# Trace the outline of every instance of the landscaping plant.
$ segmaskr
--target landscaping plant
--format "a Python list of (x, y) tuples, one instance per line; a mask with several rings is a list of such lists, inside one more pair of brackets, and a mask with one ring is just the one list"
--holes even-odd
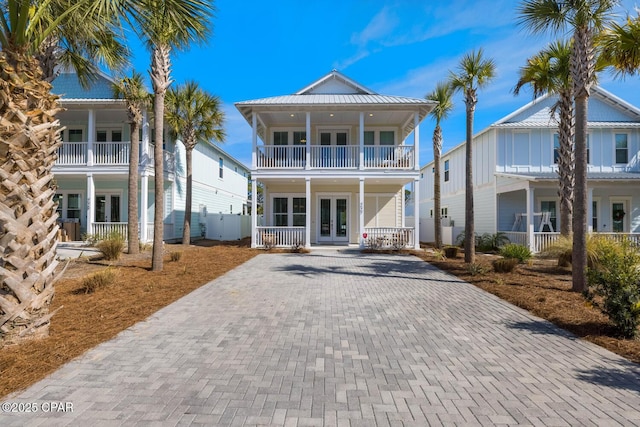
[(96, 247), (103, 255), (106, 260), (118, 260), (125, 247), (125, 240), (121, 233), (115, 232), (111, 232), (107, 237), (107, 238), (97, 243)]
[(529, 248), (523, 245), (510, 243), (504, 246), (500, 249), (500, 254), (505, 258), (511, 258), (516, 259), (520, 262), (524, 262), (531, 258), (532, 254)]

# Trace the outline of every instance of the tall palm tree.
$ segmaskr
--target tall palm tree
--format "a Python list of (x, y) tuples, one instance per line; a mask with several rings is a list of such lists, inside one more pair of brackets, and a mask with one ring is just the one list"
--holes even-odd
[(598, 37), (597, 42), (600, 49), (600, 54), (605, 63), (613, 67), (617, 75), (621, 76), (630, 75), (635, 75), (640, 69), (640, 14), (634, 18), (627, 16), (626, 20), (623, 24), (613, 23)]
[(164, 199), (163, 137), (165, 98), (167, 90), (171, 84), (170, 67), (171, 51), (175, 49), (186, 49), (191, 43), (204, 41), (210, 33), (211, 21), (214, 10), (213, 1), (199, 0), (140, 0), (132, 13), (141, 34), (151, 52), (151, 67), (150, 72), (153, 91), (154, 129), (155, 140), (154, 153), (155, 196), (154, 219), (154, 237), (152, 259), (152, 271), (159, 271), (163, 270), (163, 233)]
[(185, 84), (169, 90), (166, 97), (166, 121), (172, 129), (180, 138), (185, 147), (186, 155), (186, 193), (183, 235), (182, 241), (184, 245), (190, 245), (192, 202), (192, 166), (193, 150), (200, 141), (211, 141), (224, 142), (225, 135), (223, 128), (224, 114), (221, 107), (219, 98), (208, 93), (199, 87), (196, 82), (187, 82)]
[(536, 98), (546, 93), (554, 93), (558, 95), (558, 100), (551, 110), (551, 114), (554, 119), (557, 111), (559, 116), (558, 127), (559, 152), (557, 160), (558, 164), (560, 209), (560, 233), (564, 236), (570, 236), (572, 228), (572, 217), (574, 182), (574, 165), (573, 134), (574, 130), (573, 117), (573, 86), (569, 75), (570, 71), (571, 43), (566, 41), (558, 40), (547, 47), (527, 61), (527, 65), (520, 70), (520, 77), (514, 89), (514, 93), (518, 95), (523, 86), (530, 85), (533, 90), (533, 97)]
[[(54, 294), (54, 284), (61, 274), (56, 274), (57, 218), (54, 196), (56, 188), (53, 178), (52, 170), (56, 157), (56, 149), (61, 144), (60, 127), (55, 115), (60, 111), (56, 96), (51, 93), (51, 86), (42, 70), (37, 56), (42, 54), (44, 46), (52, 40), (63, 41), (81, 46), (87, 44), (81, 40), (88, 32), (62, 32), (63, 23), (78, 21), (72, 15), (82, 11), (87, 28), (96, 28), (91, 23), (99, 19), (108, 20), (105, 16), (85, 12), (90, 0), (42, 0), (38, 1), (5, 0), (0, 3), (0, 275), (2, 282), (0, 296), (0, 346), (25, 339), (47, 335), (50, 318), (49, 306)], [(90, 55), (96, 51), (87, 50), (82, 53)]]
[(447, 82), (439, 82), (434, 90), (425, 97), (428, 100), (436, 101), (438, 103), (434, 109), (429, 114), (435, 119), (436, 123), (433, 135), (434, 169), (434, 223), (435, 245), (437, 249), (442, 247), (441, 201), (441, 157), (443, 141), (442, 130), (440, 126), (441, 121), (447, 117), (454, 107), (453, 100), (453, 87)]
[[(124, 98), (127, 106), (127, 114), (130, 127), (131, 141), (129, 163), (128, 192), (128, 224), (127, 228), (128, 240), (128, 254), (134, 254), (139, 253), (138, 200), (138, 183), (139, 175), (138, 171), (140, 159), (139, 146), (139, 131), (142, 125), (143, 115), (143, 111), (147, 106), (151, 99), (150, 95), (145, 86), (142, 75), (134, 71), (130, 77), (124, 77), (116, 81), (113, 86), (114, 96), (117, 98)], [(142, 214), (146, 216), (146, 206), (142, 206)]]
[(482, 48), (464, 55), (459, 64), (456, 72), (450, 72), (449, 82), (455, 92), (462, 92), (466, 108), (466, 133), (465, 184), (465, 263), (473, 264), (475, 260), (475, 237), (473, 183), (473, 153), (472, 146), (474, 113), (477, 103), (477, 91), (487, 85), (495, 77), (495, 62), (491, 59), (484, 59)]
[(619, 2), (618, 0), (524, 0), (519, 7), (520, 23), (534, 33), (550, 31), (556, 34), (566, 30), (573, 31), (573, 46), (571, 58), (571, 79), (573, 83), (575, 116), (575, 187), (573, 213), (572, 290), (579, 292), (585, 291), (587, 285), (586, 275), (587, 263), (587, 214), (588, 210), (587, 181), (587, 124), (588, 102), (595, 75), (595, 59), (594, 38), (610, 20), (613, 9)]

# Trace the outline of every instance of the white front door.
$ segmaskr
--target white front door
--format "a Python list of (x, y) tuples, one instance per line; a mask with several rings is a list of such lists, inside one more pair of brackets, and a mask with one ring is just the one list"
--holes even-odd
[(95, 222), (121, 222), (121, 211), (120, 194), (96, 194), (95, 199)]
[(348, 242), (349, 238), (348, 203), (348, 197), (320, 197), (319, 202), (319, 218), (318, 222), (319, 226), (318, 237), (318, 242)]

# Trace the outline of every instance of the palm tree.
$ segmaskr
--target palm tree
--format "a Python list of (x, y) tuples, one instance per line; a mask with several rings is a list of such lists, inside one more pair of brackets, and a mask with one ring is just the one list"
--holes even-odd
[(192, 202), (192, 164), (193, 150), (200, 141), (204, 140), (208, 141), (213, 140), (220, 142), (224, 140), (225, 134), (222, 128), (224, 117), (219, 98), (210, 94), (203, 90), (194, 82), (187, 82), (185, 84), (169, 90), (166, 97), (166, 121), (172, 129), (180, 138), (185, 147), (186, 155), (186, 193), (183, 235), (182, 241), (184, 245), (190, 245)]
[(443, 141), (442, 130), (440, 126), (441, 120), (447, 118), (453, 107), (453, 87), (447, 82), (439, 82), (434, 90), (425, 97), (428, 100), (436, 101), (438, 103), (434, 109), (429, 114), (435, 119), (436, 123), (433, 135), (434, 169), (434, 217), (435, 245), (437, 249), (442, 247), (441, 201), (441, 168), (440, 161), (442, 150)]
[(640, 69), (640, 14), (633, 19), (628, 16), (624, 24), (613, 23), (597, 38), (597, 43), (600, 49), (600, 54), (605, 63), (613, 67), (617, 75), (623, 76), (628, 75), (635, 75)]
[(466, 109), (466, 153), (465, 166), (466, 170), (465, 183), (465, 240), (464, 244), (465, 258), (465, 263), (473, 264), (475, 260), (475, 238), (474, 215), (473, 184), (473, 175), (472, 170), (473, 166), (472, 143), (474, 114), (477, 102), (477, 91), (487, 85), (495, 77), (495, 64), (493, 60), (483, 58), (483, 50), (479, 49), (464, 55), (459, 64), (457, 72), (450, 72), (449, 82), (455, 92), (463, 92)]
[(586, 274), (587, 264), (587, 214), (588, 210), (587, 183), (587, 122), (588, 102), (595, 75), (595, 57), (594, 38), (605, 26), (609, 20), (613, 9), (620, 1), (617, 0), (524, 0), (519, 7), (520, 23), (534, 33), (550, 31), (556, 33), (569, 29), (573, 34), (573, 46), (570, 67), (574, 93), (575, 123), (575, 185), (573, 217), (572, 289), (580, 293), (587, 288)]
[[(124, 77), (116, 81), (113, 86), (114, 94), (115, 98), (124, 98), (127, 106), (127, 114), (130, 127), (131, 141), (129, 163), (128, 192), (128, 224), (127, 228), (128, 240), (128, 254), (135, 254), (139, 252), (138, 202), (138, 182), (139, 176), (138, 172), (140, 156), (139, 151), (139, 131), (141, 127), (143, 118), (143, 112), (150, 100), (150, 95), (145, 87), (142, 75), (134, 71), (130, 77)], [(143, 215), (146, 215), (146, 205), (142, 209)]]
[(140, 0), (132, 13), (141, 34), (151, 52), (151, 67), (150, 72), (153, 90), (154, 130), (155, 139), (154, 154), (155, 195), (154, 218), (154, 237), (152, 259), (152, 271), (159, 271), (163, 269), (163, 233), (164, 199), (163, 138), (165, 98), (166, 92), (172, 82), (170, 74), (170, 58), (172, 49), (185, 49), (193, 42), (200, 42), (206, 40), (212, 26), (210, 20), (214, 11), (213, 2), (204, 0)]
[(557, 160), (558, 164), (560, 208), (560, 233), (564, 236), (570, 236), (572, 228), (572, 217), (574, 180), (574, 165), (573, 134), (574, 130), (573, 117), (573, 87), (569, 75), (570, 69), (571, 43), (559, 39), (528, 60), (527, 65), (520, 70), (520, 77), (514, 89), (514, 93), (518, 95), (523, 86), (530, 85), (533, 90), (533, 97), (536, 98), (546, 93), (554, 93), (558, 95), (558, 100), (551, 110), (551, 114), (554, 119), (557, 110), (559, 114), (558, 133), (559, 147)]
[[(5, 0), (0, 3), (0, 261), (0, 277), (2, 281), (0, 297), (0, 346), (24, 339), (48, 335), (49, 319), (55, 314), (48, 311), (54, 293), (54, 284), (61, 274), (56, 274), (57, 217), (54, 199), (56, 188), (52, 173), (57, 147), (61, 144), (60, 127), (55, 115), (60, 111), (56, 96), (51, 93), (51, 86), (42, 70), (37, 56), (42, 54), (46, 46), (55, 47), (54, 40), (61, 44), (84, 46), (90, 31), (63, 31), (64, 23), (78, 22), (74, 14), (82, 12), (87, 28), (97, 28), (93, 21), (110, 19), (95, 13), (86, 13), (89, 0), (73, 2), (66, 0), (45, 0), (39, 1)], [(86, 49), (82, 54), (93, 55), (96, 51)], [(58, 52), (52, 47), (48, 52)]]

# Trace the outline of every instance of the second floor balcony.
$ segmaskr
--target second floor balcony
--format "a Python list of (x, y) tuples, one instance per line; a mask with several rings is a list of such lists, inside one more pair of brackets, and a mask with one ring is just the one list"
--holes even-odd
[(361, 147), (357, 145), (323, 146), (313, 145), (309, 147), (301, 145), (261, 145), (257, 147), (256, 165), (257, 169), (372, 169), (411, 170), (415, 169), (415, 153), (414, 146), (410, 145), (380, 146), (364, 146), (361, 152)]

